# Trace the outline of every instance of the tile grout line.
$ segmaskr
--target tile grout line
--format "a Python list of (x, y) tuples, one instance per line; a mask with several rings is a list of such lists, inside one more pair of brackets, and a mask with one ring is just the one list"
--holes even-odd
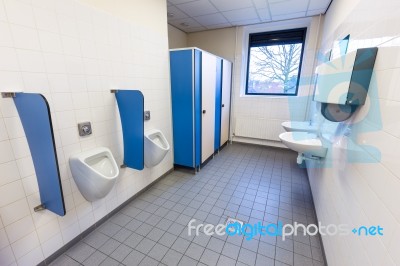
[(173, 172), (173, 168), (172, 168), (148, 185), (134, 195), (105, 216), (98, 221), (83, 232), (78, 235), (73, 239), (67, 243), (62, 247), (37, 265), (39, 266), (44, 266), (48, 265), (55, 260), (70, 248), (78, 243), (85, 238), (85, 237), (105, 223), (110, 218), (121, 210), (138, 197), (145, 192), (154, 184), (158, 182)]

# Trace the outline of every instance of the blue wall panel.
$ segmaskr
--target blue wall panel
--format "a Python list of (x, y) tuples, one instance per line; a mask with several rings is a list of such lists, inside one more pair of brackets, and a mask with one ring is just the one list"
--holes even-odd
[(120, 116), (123, 134), (124, 156), (124, 164), (128, 167), (139, 170), (144, 169), (144, 98), (142, 93), (137, 90), (118, 90), (115, 94), (117, 100)]
[(193, 50), (182, 50), (178, 51), (170, 51), (170, 58), (171, 84), (172, 111), (173, 127), (174, 155), (174, 163), (180, 165), (188, 167), (195, 167), (196, 165), (194, 150), (194, 129), (193, 96)]
[(214, 151), (218, 150), (220, 146), (221, 134), (221, 117), (222, 91), (222, 60), (219, 58), (217, 58), (217, 64), (216, 85), (216, 89), (215, 110), (215, 123), (214, 144)]
[(38, 183), (41, 202), (44, 208), (61, 216), (66, 214), (60, 177), (58, 163), (52, 126), (50, 110), (45, 97), (39, 94), (27, 93), (16, 93), (14, 101), (24, 129), (32, 157)]

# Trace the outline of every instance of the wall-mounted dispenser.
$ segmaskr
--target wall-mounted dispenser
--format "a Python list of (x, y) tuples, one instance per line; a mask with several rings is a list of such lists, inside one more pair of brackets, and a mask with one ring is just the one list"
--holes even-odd
[(354, 113), (358, 106), (364, 105), (366, 98), (376, 58), (377, 54), (378, 48), (375, 47), (371, 48), (364, 48), (347, 54), (318, 66), (316, 71), (317, 77), (314, 100), (321, 103), (321, 114), (327, 119), (334, 122), (338, 122), (346, 120)]

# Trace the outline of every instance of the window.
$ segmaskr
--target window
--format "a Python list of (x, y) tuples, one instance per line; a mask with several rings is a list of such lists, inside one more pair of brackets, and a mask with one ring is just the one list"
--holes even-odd
[(246, 95), (284, 95), (293, 96), (297, 95), (305, 39), (306, 33), (306, 27), (300, 29), (286, 30), (280, 31), (257, 33), (249, 34), (249, 42), (248, 61), (246, 87)]

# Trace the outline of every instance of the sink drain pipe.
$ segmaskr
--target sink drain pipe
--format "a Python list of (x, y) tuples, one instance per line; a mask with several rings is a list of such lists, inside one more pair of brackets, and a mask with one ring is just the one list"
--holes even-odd
[(321, 158), (320, 157), (316, 157), (312, 156), (311, 157), (307, 156), (302, 153), (298, 153), (297, 160), (297, 164), (301, 165), (302, 164), (304, 160), (319, 161), (320, 161)]

